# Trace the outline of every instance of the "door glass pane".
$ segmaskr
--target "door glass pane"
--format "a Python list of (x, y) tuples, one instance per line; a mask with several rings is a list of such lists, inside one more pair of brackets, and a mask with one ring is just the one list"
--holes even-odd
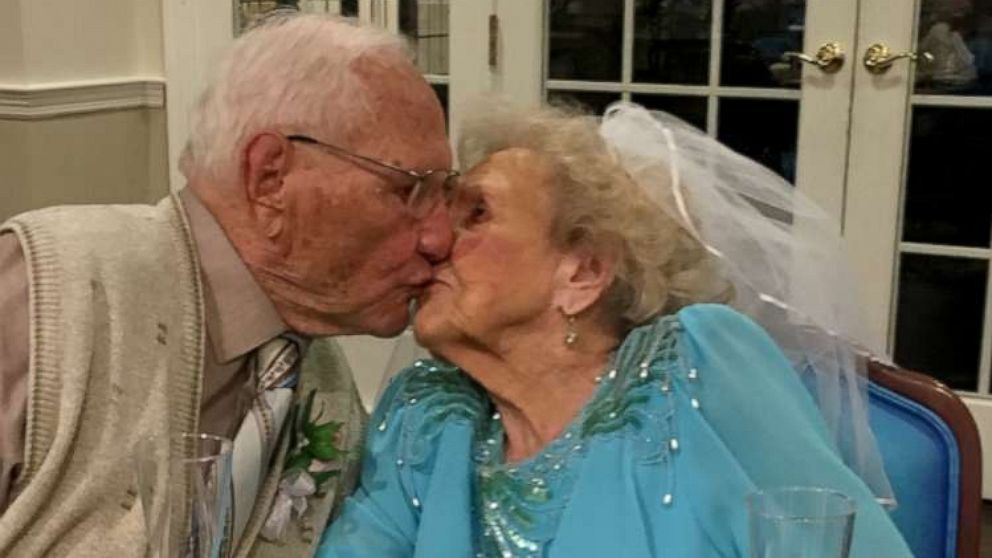
[(570, 107), (576, 107), (595, 115), (602, 115), (609, 104), (620, 100), (622, 96), (618, 93), (604, 92), (568, 91), (562, 91), (548, 90), (547, 99), (549, 103), (559, 104)]
[(992, 95), (992, 2), (985, 0), (923, 0), (920, 14), (917, 49), (933, 55), (933, 63), (918, 63), (916, 69), (916, 93), (971, 95)]
[(619, 81), (621, 77), (623, 18), (623, 2), (614, 0), (605, 1), (587, 0), (548, 0), (548, 20), (549, 26), (548, 49), (548, 78), (553, 79), (607, 81)]
[[(796, 174), (799, 102), (794, 89), (799, 87), (800, 68), (780, 62), (783, 52), (802, 49), (805, 9), (805, 0), (568, 0), (544, 0), (548, 15), (547, 22), (548, 53), (545, 63), (548, 73), (548, 100), (571, 100), (597, 113), (622, 96), (647, 107), (671, 112), (693, 125), (717, 134), (718, 138), (749, 157), (755, 158), (792, 182)], [(758, 99), (743, 99), (738, 91), (725, 89), (729, 86), (764, 87)], [(713, 13), (723, 11), (725, 28), (719, 42), (712, 39)], [(554, 80), (585, 81), (579, 92)], [(722, 80), (710, 63), (722, 58)], [(630, 20), (624, 18), (624, 5), (633, 8)], [(710, 86), (689, 92), (680, 86)], [(722, 54), (713, 52), (713, 47), (722, 49)]]
[(799, 103), (791, 100), (737, 99), (724, 98), (719, 101), (718, 124), (718, 139), (736, 151), (756, 160), (779, 174), (790, 182), (794, 182), (796, 167)]
[(358, 0), (340, 0), (340, 15), (347, 17), (353, 17), (357, 18), (359, 15)]
[(410, 39), (419, 67), (424, 74), (448, 75), (449, 41), (449, 0), (401, 0), (399, 4), (399, 31)]
[(977, 389), (978, 368), (981, 350), (981, 335), (985, 301), (988, 264), (983, 260), (911, 254), (903, 254), (901, 260), (899, 292), (897, 305), (895, 359), (902, 366), (934, 376), (955, 389), (973, 391)]
[(802, 70), (796, 62), (782, 62), (782, 56), (786, 51), (802, 51), (806, 0), (725, 0), (721, 62), (721, 84), (734, 86), (799, 88)]
[(706, 130), (707, 116), (707, 97), (701, 97), (666, 95), (656, 95), (638, 94), (631, 97), (632, 101), (642, 105), (649, 109), (665, 111), (680, 118), (702, 130)]
[(297, 11), (308, 13), (324, 13), (349, 17), (358, 17), (358, 0), (236, 0), (234, 10), (236, 22), (235, 32), (238, 35), (250, 28), (263, 18), (278, 10), (283, 10), (289, 13)]
[(706, 0), (637, 0), (635, 14), (633, 76), (635, 82), (671, 83), (680, 84), (708, 84), (710, 55), (711, 17), (711, 2)]
[[(314, 13), (326, 13), (348, 17), (358, 17), (358, 0), (298, 0), (298, 4), (300, 11)], [(288, 4), (293, 3), (292, 0), (287, 1), (285, 0), (281, 3)]]
[(904, 241), (988, 247), (992, 228), (992, 192), (988, 186), (989, 174), (988, 160), (992, 150), (992, 109), (925, 107), (914, 107), (908, 167), (908, 174), (903, 231)]

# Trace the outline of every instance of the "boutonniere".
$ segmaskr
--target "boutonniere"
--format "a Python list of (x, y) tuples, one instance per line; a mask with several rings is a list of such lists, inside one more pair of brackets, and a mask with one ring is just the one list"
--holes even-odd
[(348, 452), (339, 447), (339, 436), (343, 423), (335, 421), (321, 422), (324, 409), (319, 410), (316, 417), (312, 417), (316, 390), (311, 390), (302, 406), (298, 401), (290, 411), (289, 447), (276, 498), (261, 533), (262, 538), (275, 542), (282, 541), (291, 520), (302, 518), (308, 507), (308, 499), (313, 496), (322, 496), (324, 488), (331, 479), (340, 475)]

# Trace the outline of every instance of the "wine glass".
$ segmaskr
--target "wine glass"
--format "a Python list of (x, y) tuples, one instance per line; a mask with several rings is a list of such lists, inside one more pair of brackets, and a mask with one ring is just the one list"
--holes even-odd
[(818, 487), (784, 487), (756, 492), (747, 497), (750, 523), (750, 557), (755, 558), (847, 558), (850, 550), (856, 507), (852, 499), (837, 491)]
[(144, 513), (148, 546), (146, 555), (152, 558), (224, 558), (230, 551), (230, 536), (233, 516), (232, 497), (232, 454), (233, 444), (229, 438), (204, 434), (183, 433), (165, 443), (160, 443), (157, 437), (146, 438), (138, 442), (134, 459), (140, 498)]

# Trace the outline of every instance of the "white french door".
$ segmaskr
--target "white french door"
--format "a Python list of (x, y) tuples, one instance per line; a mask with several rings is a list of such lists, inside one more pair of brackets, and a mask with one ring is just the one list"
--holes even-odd
[[(603, 1), (547, 0), (544, 4), (545, 29), (544, 83), (547, 100), (573, 100), (597, 112), (616, 99), (632, 100), (647, 107), (671, 112), (738, 150), (758, 160), (817, 197), (839, 215), (843, 176), (835, 172), (818, 172), (823, 168), (843, 168), (850, 97), (835, 92), (849, 90), (853, 73), (849, 58), (854, 36), (857, 0), (788, 0), (757, 2), (726, 0), (649, 0)], [(783, 59), (786, 53), (812, 52), (832, 41), (847, 59), (828, 69), (805, 68), (795, 58)]]
[[(875, 333), (885, 339), (899, 364), (933, 375), (960, 393), (977, 421), (984, 447), (984, 497), (992, 499), (992, 373), (992, 276), (989, 265), (992, 254), (992, 191), (986, 165), (992, 150), (992, 3), (987, 0), (918, 0), (914, 1), (861, 0), (858, 71), (853, 92), (851, 141), (845, 204), (845, 232), (867, 293), (868, 314)], [(891, 55), (907, 54), (874, 74), (864, 66), (863, 57), (875, 44), (886, 48)]]

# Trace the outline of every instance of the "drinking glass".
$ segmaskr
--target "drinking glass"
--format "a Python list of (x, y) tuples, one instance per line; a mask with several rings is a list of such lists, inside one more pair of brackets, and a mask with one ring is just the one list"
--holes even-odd
[(760, 491), (749, 495), (747, 499), (750, 524), (750, 557), (755, 558), (847, 558), (850, 550), (856, 507), (852, 499), (837, 491), (818, 487), (786, 487)]
[(230, 536), (233, 516), (232, 499), (232, 442), (228, 438), (203, 434), (182, 433), (163, 445), (155, 437), (142, 440), (136, 445), (135, 466), (140, 499), (144, 512), (148, 545), (146, 555), (151, 558), (224, 558), (230, 551)]

